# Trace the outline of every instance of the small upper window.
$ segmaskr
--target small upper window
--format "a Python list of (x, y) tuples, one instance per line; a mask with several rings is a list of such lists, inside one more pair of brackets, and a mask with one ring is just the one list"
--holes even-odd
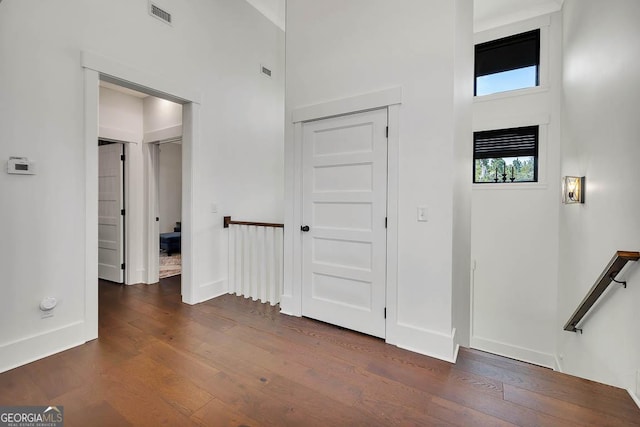
[(540, 40), (540, 29), (535, 30), (480, 44), (475, 46), (475, 96), (481, 96), (499, 92), (539, 86)]
[(478, 132), (474, 132), (474, 183), (500, 183), (523, 182), (538, 182), (538, 126), (523, 127)]

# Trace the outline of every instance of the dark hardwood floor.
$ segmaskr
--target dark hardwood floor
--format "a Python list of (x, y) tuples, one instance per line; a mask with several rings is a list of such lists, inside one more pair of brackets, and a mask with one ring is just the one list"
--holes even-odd
[(462, 349), (456, 365), (402, 350), (380, 340), (312, 320), (279, 315), (277, 308), (229, 295), (193, 307), (180, 303), (179, 276), (162, 280), (159, 285), (120, 286), (100, 283), (100, 339), (0, 375), (0, 405), (64, 405), (66, 426), (186, 425), (225, 426), (393, 426), (476, 426), (621, 426), (640, 425), (640, 411), (625, 391), (479, 351)]

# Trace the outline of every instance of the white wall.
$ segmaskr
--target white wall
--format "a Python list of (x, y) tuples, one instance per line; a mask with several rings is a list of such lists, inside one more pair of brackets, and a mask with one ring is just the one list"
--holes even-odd
[(521, 21), (524, 21), (539, 16), (553, 13), (561, 10), (562, 6), (563, 0), (474, 0), (474, 30), (478, 32)]
[(556, 13), (475, 34), (479, 43), (541, 27), (541, 87), (475, 98), (473, 109), (473, 124), (476, 131), (535, 125), (540, 125), (539, 184), (474, 184), (472, 192), (471, 255), (474, 264), (473, 281), (472, 347), (551, 367), (555, 366), (555, 345), (558, 254), (558, 214), (560, 195), (559, 191), (561, 75), (561, 15)]
[(152, 96), (144, 98), (144, 141), (148, 143), (169, 139), (182, 137), (182, 118), (183, 110), (182, 105), (167, 100)]
[(471, 221), (472, 143), (472, 102), (474, 65), (473, 61), (474, 53), (473, 44), (468, 41), (472, 39), (473, 10), (467, 6), (463, 0), (456, 0), (456, 20), (454, 74), (454, 112), (455, 116), (454, 141), (454, 168), (455, 168), (453, 193), (453, 272), (452, 276), (453, 290), (453, 322), (456, 329), (456, 339), (458, 344), (468, 348), (470, 342), (470, 312), (471, 296), (470, 273)]
[(285, 30), (285, 20), (286, 4), (286, 0), (247, 0), (247, 1), (274, 23), (283, 30)]
[(181, 144), (175, 143), (166, 143), (159, 146), (159, 201), (160, 233), (173, 232), (177, 222), (181, 222), (182, 172), (182, 148)]
[[(84, 49), (149, 75), (198, 89), (202, 99), (199, 156), (194, 163), (194, 280), (203, 298), (227, 290), (226, 232), (222, 228), (223, 213), (282, 221), (283, 180), (282, 129), (284, 33), (246, 2), (234, 0), (163, 0), (160, 4), (174, 15), (174, 26), (168, 26), (148, 15), (146, 1), (116, 0), (108, 2), (84, 0), (22, 2), (13, 0), (0, 3), (0, 158), (3, 162), (11, 155), (25, 155), (38, 162), (38, 175), (24, 177), (0, 173), (0, 192), (3, 206), (0, 216), (5, 232), (0, 250), (3, 296), (0, 302), (0, 324), (13, 326), (0, 328), (0, 371), (82, 342), (82, 328), (85, 317), (85, 222), (95, 220), (85, 215), (83, 70), (79, 62)], [(53, 318), (40, 319), (38, 301), (51, 294), (61, 301)], [(271, 80), (259, 74), (260, 63), (272, 65), (275, 74)], [(211, 201), (218, 203), (219, 213), (211, 213)]]
[[(473, 2), (405, 0), (391, 2), (383, 0), (322, 1), (304, 0), (289, 0), (287, 6), (287, 124), (287, 182), (293, 185), (293, 130), (290, 113), (295, 108), (401, 86), (403, 90), (399, 129), (399, 151), (398, 274), (397, 307), (389, 308), (396, 317), (387, 323), (387, 341), (444, 359), (453, 358), (452, 285), (453, 224), (454, 182), (457, 173), (454, 142), (458, 138), (464, 144), (464, 124), (456, 131), (457, 120), (465, 121), (464, 114), (456, 115), (455, 108), (471, 101), (471, 94), (454, 102), (456, 62), (456, 44), (472, 45), (471, 28), (457, 28), (458, 15), (468, 18)], [(428, 222), (417, 222), (417, 206), (428, 206)], [(293, 283), (285, 283), (285, 294), (291, 294)], [(287, 224), (290, 230), (298, 229), (300, 224)], [(468, 265), (464, 265), (461, 275), (468, 275)], [(461, 191), (457, 196), (465, 198)]]
[(628, 286), (626, 290), (615, 286), (599, 307), (585, 319), (583, 335), (561, 331), (563, 326), (616, 250), (640, 251), (640, 193), (637, 186), (640, 181), (640, 154), (638, 108), (640, 104), (640, 62), (637, 52), (640, 41), (640, 3), (634, 0), (619, 0), (612, 4), (594, 0), (566, 0), (564, 8), (564, 111), (562, 175), (586, 175), (587, 184), (585, 205), (562, 205), (560, 220), (560, 267), (558, 301), (559, 317), (556, 323), (558, 346), (563, 371), (632, 390), (640, 397), (636, 384), (636, 372), (640, 367), (640, 335), (637, 328), (640, 299), (640, 265), (633, 264), (627, 274)]
[(144, 131), (143, 126), (143, 99), (126, 94), (104, 87), (99, 87), (99, 93), (100, 97), (99, 104), (99, 137), (104, 138), (133, 143), (141, 143)]

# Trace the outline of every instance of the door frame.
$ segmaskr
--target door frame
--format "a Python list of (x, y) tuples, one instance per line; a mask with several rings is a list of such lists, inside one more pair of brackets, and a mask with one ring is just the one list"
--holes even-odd
[[(84, 337), (86, 342), (98, 337), (98, 155), (98, 127), (99, 81), (103, 80), (174, 102), (183, 104), (182, 189), (182, 300), (188, 304), (196, 304), (198, 300), (198, 289), (194, 279), (193, 234), (194, 206), (193, 190), (195, 175), (195, 160), (199, 154), (200, 138), (200, 94), (189, 87), (169, 81), (159, 77), (89, 52), (82, 51), (81, 64), (83, 69), (84, 87), (85, 215), (85, 304)], [(150, 219), (147, 214), (147, 233), (150, 228)]]
[[(147, 228), (145, 235), (147, 248), (159, 248), (159, 224), (156, 219), (159, 215), (159, 146), (155, 143), (143, 143), (142, 152), (146, 171), (144, 179), (145, 181), (145, 210), (148, 221), (146, 222)], [(147, 251), (145, 260), (146, 270), (146, 283), (155, 283), (159, 281), (159, 252), (157, 251)]]
[[(126, 266), (129, 262), (127, 247), (130, 246), (128, 230), (129, 226), (129, 215), (120, 216), (121, 226), (122, 263)], [(128, 197), (129, 193), (128, 188), (128, 182), (129, 174), (127, 171), (127, 162), (124, 160), (121, 173), (122, 177), (122, 193), (121, 208), (128, 212), (129, 208)], [(121, 154), (126, 159), (128, 155), (128, 142), (109, 138), (98, 138), (98, 145), (100, 148), (100, 141), (104, 141), (110, 144), (119, 144), (121, 147)], [(129, 269), (124, 268), (122, 282), (114, 282), (121, 284), (129, 284)]]
[(394, 327), (397, 323), (398, 219), (399, 134), (399, 114), (402, 101), (402, 87), (394, 87), (389, 89), (304, 107), (292, 109), (293, 137), (285, 140), (285, 217), (284, 240), (284, 287), (280, 305), (282, 313), (297, 316), (302, 316), (302, 236), (300, 232), (303, 199), (302, 184), (302, 159), (303, 123), (377, 109), (387, 108), (389, 128), (387, 162), (387, 237), (386, 260), (387, 265), (386, 280), (386, 342), (393, 343), (396, 335)]
[(130, 194), (129, 188), (130, 182), (130, 177), (133, 171), (130, 168), (131, 163), (125, 159), (130, 159), (130, 150), (131, 144), (135, 144), (139, 143), (132, 140), (123, 134), (116, 138), (104, 137), (99, 137), (100, 140), (108, 141), (122, 145), (125, 158), (123, 169), (123, 207), (126, 213), (123, 222), (123, 256), (125, 265), (124, 274), (124, 280), (123, 284), (127, 285), (134, 284), (134, 275), (131, 269), (125, 267), (133, 264), (133, 260), (132, 252), (126, 249), (133, 246), (132, 237), (129, 231), (132, 226), (131, 224)]

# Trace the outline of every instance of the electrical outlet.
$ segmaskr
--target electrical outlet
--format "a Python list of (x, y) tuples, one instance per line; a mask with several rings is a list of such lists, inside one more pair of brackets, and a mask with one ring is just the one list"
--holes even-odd
[(636, 373), (636, 395), (639, 396), (640, 396), (640, 368)]
[(41, 302), (39, 306), (42, 320), (43, 319), (55, 316), (54, 315), (54, 310), (58, 303), (57, 299), (54, 297), (45, 297)]

